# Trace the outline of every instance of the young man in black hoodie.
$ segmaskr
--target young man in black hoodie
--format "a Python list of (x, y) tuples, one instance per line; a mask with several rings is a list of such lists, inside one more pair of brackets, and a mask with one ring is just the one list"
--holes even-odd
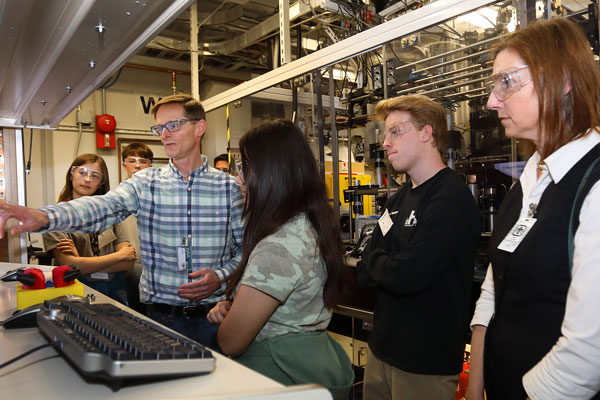
[(411, 178), (398, 192), (389, 199), (362, 259), (357, 266), (358, 279), (361, 286), (377, 288), (378, 292), (374, 313), (374, 325), (369, 341), (370, 350), (365, 372), (364, 399), (454, 399), (462, 364), (469, 313), (473, 268), (480, 231), (479, 215), (475, 201), (464, 181), (445, 164), (443, 157), (447, 149), (447, 133), (445, 112), (442, 106), (423, 96), (414, 95), (388, 99), (379, 103), (376, 109), (377, 117), (385, 121), (385, 140), (383, 146), (394, 169), (405, 173)]

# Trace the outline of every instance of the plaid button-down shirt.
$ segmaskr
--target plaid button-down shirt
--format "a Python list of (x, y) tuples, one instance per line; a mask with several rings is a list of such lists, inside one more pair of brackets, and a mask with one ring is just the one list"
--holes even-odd
[[(177, 294), (177, 287), (193, 280), (187, 276), (192, 271), (207, 268), (214, 270), (220, 280), (229, 275), (240, 263), (243, 230), (242, 219), (243, 199), (234, 178), (208, 166), (206, 157), (202, 155), (203, 165), (192, 172), (187, 182), (172, 162), (162, 168), (147, 168), (138, 172), (113, 190), (102, 196), (87, 196), (74, 200), (42, 208), (48, 215), (50, 223), (46, 231), (84, 232), (99, 232), (123, 220), (129, 215), (136, 215), (143, 264), (144, 268), (140, 282), (140, 300), (146, 303), (189, 304)], [(190, 247), (192, 264), (182, 269), (178, 264), (178, 249), (183, 244)], [(212, 295), (200, 303), (212, 303), (224, 299), (223, 285)]]

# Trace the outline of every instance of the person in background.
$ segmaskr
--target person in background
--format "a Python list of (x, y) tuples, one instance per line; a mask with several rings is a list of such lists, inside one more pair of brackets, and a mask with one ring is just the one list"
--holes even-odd
[[(108, 296), (126, 305), (128, 304), (125, 277), (125, 272), (132, 269), (137, 253), (130, 243), (121, 224), (117, 224), (98, 232), (90, 233), (68, 233), (58, 232), (46, 233), (42, 235), (46, 252), (51, 253), (58, 265), (68, 265), (77, 269), (82, 273), (80, 281)], [(102, 195), (109, 191), (109, 180), (107, 167), (102, 157), (94, 154), (84, 154), (77, 157), (72, 163), (67, 171), (65, 185), (60, 194), (58, 201), (63, 202), (87, 196)]]
[(290, 121), (275, 121), (260, 126), (246, 133), (240, 141), (242, 160), (237, 179), (245, 198), (244, 216), (246, 220), (243, 254), (240, 266), (228, 277), (226, 294), (234, 297), (233, 302), (226, 301), (218, 303), (208, 316), (209, 320), (220, 325), (218, 332), (219, 345), (225, 354), (236, 357), (237, 361), (283, 384), (318, 383), (330, 389), (336, 399), (346, 399), (353, 377), (349, 359), (342, 348), (325, 332), (330, 320), (333, 306), (338, 304), (344, 288), (342, 279), (343, 253), (338, 224), (327, 201), (324, 183), (321, 179), (311, 150), (299, 128)]
[(491, 92), (487, 105), (497, 113), (508, 137), (533, 141), (537, 150), (527, 162), (521, 176), (508, 193), (501, 205), (489, 246), (490, 264), (471, 324), (473, 330), (469, 384), (465, 398), (483, 399), (485, 390), (488, 399), (600, 399), (600, 320), (597, 309), (600, 302), (600, 158), (600, 75), (587, 38), (575, 23), (565, 19), (557, 18), (533, 24), (510, 35), (497, 44), (493, 51), (495, 57), (489, 85)]
[(475, 201), (463, 179), (445, 165), (443, 157), (447, 150), (447, 132), (445, 109), (425, 96), (415, 95), (398, 97), (378, 102), (376, 109), (377, 118), (385, 121), (383, 146), (394, 169), (408, 174), (410, 179), (397, 193), (390, 197), (361, 259), (356, 266), (359, 285), (376, 289), (377, 293), (372, 331), (369, 338), (369, 353), (366, 366), (363, 391), (365, 399), (454, 399), (463, 362), (466, 336), (468, 328), (473, 270), (480, 233), (479, 213)]
[(133, 174), (141, 170), (152, 166), (153, 160), (153, 152), (146, 144), (140, 143), (132, 143), (122, 149), (122, 165), (125, 169), (127, 173), (127, 179), (131, 178)]
[[(153, 158), (153, 152), (148, 146), (142, 143), (131, 143), (122, 150), (122, 165), (125, 169), (127, 173), (127, 179), (131, 178), (133, 174), (141, 170), (152, 166)], [(138, 258), (134, 264), (134, 268), (126, 273), (128, 303), (129, 307), (139, 312), (144, 313), (145, 309), (140, 301), (139, 288), (139, 283), (143, 268), (141, 258)], [(132, 244), (137, 254), (141, 254), (137, 226), (137, 218), (131, 214), (121, 224), (127, 237)]]
[(83, 197), (66, 203), (35, 209), (13, 205), (0, 205), (0, 240), (3, 236), (7, 220), (13, 218), (23, 223), (10, 228), (10, 234), (16, 234), (31, 230), (50, 231), (77, 231), (96, 232), (120, 222), (130, 215), (137, 216), (143, 268), (140, 284), (140, 299), (146, 306), (146, 314), (151, 318), (209, 347), (217, 349), (217, 327), (206, 319), (207, 314), (219, 300), (225, 299), (222, 282), (237, 266), (241, 260), (243, 199), (239, 187), (232, 176), (217, 171), (209, 166), (206, 157), (200, 153), (201, 140), (206, 130), (205, 113), (200, 102), (187, 94), (176, 94), (161, 99), (151, 110), (157, 122), (150, 130), (160, 138), (169, 159), (169, 164), (159, 168), (147, 168), (137, 172), (132, 177), (104, 195)]
[(223, 153), (225, 154), (221, 154), (214, 158), (214, 168), (215, 168), (222, 172), (229, 173), (230, 173), (229, 158), (228, 153)]

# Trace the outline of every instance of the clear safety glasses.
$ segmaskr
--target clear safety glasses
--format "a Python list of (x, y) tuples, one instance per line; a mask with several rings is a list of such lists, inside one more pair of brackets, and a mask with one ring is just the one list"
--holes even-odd
[(397, 121), (392, 123), (388, 126), (386, 125), (385, 131), (383, 135), (381, 135), (380, 140), (380, 144), (383, 145), (386, 140), (388, 141), (393, 140), (400, 135), (408, 132), (407, 124), (413, 122), (409, 120), (405, 120), (403, 121)]
[(101, 173), (92, 169), (80, 166), (73, 166), (71, 169), (71, 175), (75, 176), (76, 175), (84, 179), (90, 178), (91, 180), (96, 181), (102, 183), (104, 179), (104, 175)]
[(503, 102), (507, 100), (510, 96), (519, 91), (522, 87), (531, 82), (531, 76), (527, 65), (521, 65), (523, 66), (512, 67), (496, 73), (490, 76), (490, 79), (486, 83), (491, 95), (493, 93), (498, 100)]
[(134, 157), (128, 157), (125, 159), (125, 163), (129, 165), (135, 165), (139, 163), (141, 165), (146, 166), (150, 165), (151, 161), (150, 160), (146, 158)]

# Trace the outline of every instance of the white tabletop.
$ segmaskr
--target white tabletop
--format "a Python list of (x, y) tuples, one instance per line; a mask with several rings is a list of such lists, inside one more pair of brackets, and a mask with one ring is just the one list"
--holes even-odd
[[(116, 392), (112, 391), (106, 381), (83, 376), (55, 350), (51, 348), (44, 348), (0, 370), (0, 390), (2, 399), (113, 399), (220, 399), (324, 399), (331, 399), (329, 392), (325, 389), (316, 385), (304, 385), (287, 387), (251, 370), (232, 360), (215, 352), (216, 364), (215, 372), (205, 375), (181, 378), (158, 379), (135, 381), (124, 381), (120, 390)], [(0, 364), (5, 362), (31, 349), (48, 342), (38, 328), (14, 329), (5, 329), (0, 326)], [(15, 282), (0, 282), (0, 320), (4, 320), (16, 310), (16, 301)], [(85, 286), (85, 294), (93, 293), (99, 303), (111, 303), (122, 306), (98, 292)], [(21, 267), (21, 264), (0, 263), (0, 276), (9, 270)], [(43, 269), (48, 269), (53, 267), (33, 266)]]

